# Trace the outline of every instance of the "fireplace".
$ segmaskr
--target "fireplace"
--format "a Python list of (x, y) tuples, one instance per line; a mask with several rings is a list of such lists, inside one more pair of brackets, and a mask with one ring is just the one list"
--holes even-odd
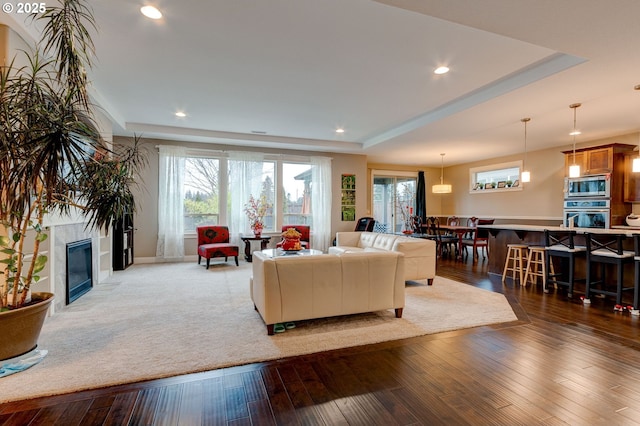
[(66, 244), (66, 304), (68, 305), (90, 290), (93, 286), (92, 275), (92, 247), (91, 238)]

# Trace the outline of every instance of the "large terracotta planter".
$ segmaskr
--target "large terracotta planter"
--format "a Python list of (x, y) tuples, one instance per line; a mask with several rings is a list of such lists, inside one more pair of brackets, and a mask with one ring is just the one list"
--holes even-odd
[(35, 348), (49, 307), (54, 298), (52, 293), (32, 293), (32, 300), (38, 302), (23, 308), (2, 312), (0, 312), (0, 360), (9, 359), (21, 355), (30, 351)]

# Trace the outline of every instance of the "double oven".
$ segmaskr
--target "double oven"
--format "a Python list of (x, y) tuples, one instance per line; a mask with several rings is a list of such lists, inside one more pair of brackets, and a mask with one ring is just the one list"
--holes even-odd
[(565, 194), (563, 216), (563, 222), (565, 227), (601, 228), (609, 228), (611, 224), (611, 174), (601, 174), (574, 178), (565, 178)]

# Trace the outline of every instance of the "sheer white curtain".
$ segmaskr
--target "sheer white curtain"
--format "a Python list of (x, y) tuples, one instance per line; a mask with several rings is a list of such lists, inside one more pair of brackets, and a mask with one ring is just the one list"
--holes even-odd
[(183, 183), (185, 171), (185, 161), (186, 153), (184, 148), (173, 146), (159, 146), (159, 187), (158, 218), (158, 236), (156, 256), (166, 260), (182, 260), (184, 256), (184, 202)]
[(230, 208), (228, 215), (231, 241), (236, 244), (240, 244), (240, 234), (244, 233), (249, 234), (252, 232), (246, 215), (244, 211), (244, 206), (249, 200), (250, 194), (257, 198), (260, 195), (262, 186), (262, 164), (264, 157), (263, 153), (234, 151), (229, 153), (229, 186)]
[(311, 244), (312, 248), (324, 251), (326, 252), (332, 240), (331, 232), (332, 192), (332, 181), (331, 158), (325, 157), (311, 157), (310, 161), (312, 166), (312, 186), (311, 195), (312, 217), (312, 236), (313, 240)]

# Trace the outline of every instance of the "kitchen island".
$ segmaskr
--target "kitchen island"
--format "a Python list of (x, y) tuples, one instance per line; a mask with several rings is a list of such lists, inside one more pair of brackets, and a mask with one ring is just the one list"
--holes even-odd
[[(581, 234), (589, 233), (610, 234), (623, 234), (629, 236), (626, 248), (632, 251), (633, 247), (633, 240), (631, 237), (635, 234), (640, 234), (640, 228), (636, 227), (622, 226), (615, 226), (609, 229), (589, 228), (578, 228), (580, 227), (568, 228), (559, 226), (539, 225), (511, 224), (498, 224), (494, 225), (481, 225), (481, 227), (488, 229), (490, 233), (489, 248), (488, 273), (503, 275), (502, 274), (507, 253), (507, 244), (522, 244), (544, 246), (544, 230), (558, 231), (571, 229), (577, 232), (576, 244), (584, 245), (584, 238)], [(625, 282), (627, 278), (633, 279), (633, 273), (626, 273)], [(580, 269), (584, 270), (584, 264)]]

